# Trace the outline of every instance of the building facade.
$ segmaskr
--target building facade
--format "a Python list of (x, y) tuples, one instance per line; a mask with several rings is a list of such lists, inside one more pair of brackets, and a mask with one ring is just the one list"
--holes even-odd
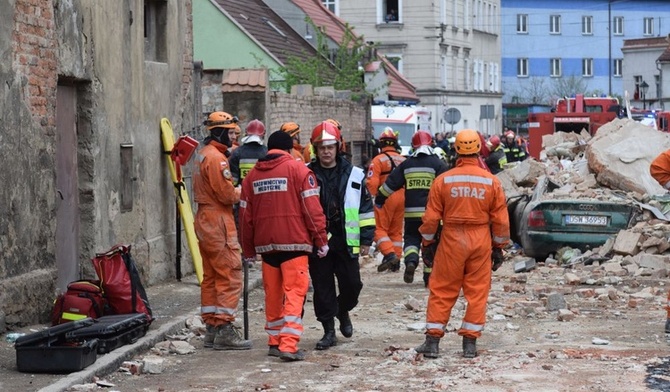
[(665, 37), (670, 31), (670, 1), (653, 1), (571, 0), (556, 2), (529, 0), (502, 0), (502, 89), (505, 103), (552, 105), (559, 97), (580, 93), (591, 95), (607, 95), (623, 97), (626, 90), (632, 95), (639, 91), (638, 87), (644, 79), (651, 86), (647, 95), (655, 93), (655, 77), (659, 74), (653, 57), (638, 56), (634, 63), (624, 60), (624, 41), (639, 38)]
[[(366, 41), (373, 42), (378, 51), (393, 63), (396, 67), (415, 87), (421, 105), (431, 110), (431, 129), (438, 132), (474, 128), (485, 134), (499, 133), (502, 124), (501, 55), (500, 0), (417, 0), (410, 2), (406, 0), (382, 0), (368, 1), (346, 0), (323, 0), (326, 6), (355, 28), (356, 33), (364, 36)], [(447, 109), (457, 109), (460, 115), (455, 117), (446, 115)]]

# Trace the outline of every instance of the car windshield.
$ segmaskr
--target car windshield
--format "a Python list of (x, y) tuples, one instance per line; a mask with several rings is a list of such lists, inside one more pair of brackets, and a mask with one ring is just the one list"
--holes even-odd
[(411, 139), (416, 130), (415, 128), (415, 124), (406, 123), (388, 122), (373, 122), (374, 133), (374, 137), (378, 139), (380, 135), (386, 127), (391, 127), (394, 131), (398, 133), (399, 145), (403, 145), (407, 146), (411, 145)]

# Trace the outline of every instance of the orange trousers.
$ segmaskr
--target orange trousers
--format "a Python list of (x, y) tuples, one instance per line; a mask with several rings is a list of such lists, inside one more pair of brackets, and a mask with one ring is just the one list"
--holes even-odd
[(466, 226), (444, 226), (435, 258), (431, 277), (429, 283), (429, 295), (426, 322), (427, 334), (439, 338), (443, 336), (453, 307), (457, 300), (462, 287), (467, 304), (466, 310), (461, 327), (458, 331), (459, 335), (474, 338), (480, 337), (486, 321), (486, 310), (491, 281), (491, 233), (488, 225)]
[(375, 227), (374, 239), (378, 250), (385, 256), (394, 252), (398, 258), (401, 258), (403, 253), (403, 239), (404, 209), (405, 193), (404, 189), (400, 189), (392, 194), (386, 201), (381, 209), (376, 207), (374, 209), (376, 229)]
[(203, 265), (203, 279), (201, 285), (201, 315), (205, 324), (217, 326), (235, 321), (235, 316), (242, 289), (242, 267), (240, 249), (232, 213), (205, 206), (200, 206), (197, 211), (194, 224)]
[(268, 334), (268, 345), (278, 345), (280, 351), (295, 353), (298, 349), (298, 344), (303, 331), (302, 315), (304, 302), (309, 287), (308, 256), (304, 255), (285, 261), (278, 267), (274, 267), (267, 263), (262, 263), (263, 282), (265, 293), (265, 304), (266, 322), (265, 329)]

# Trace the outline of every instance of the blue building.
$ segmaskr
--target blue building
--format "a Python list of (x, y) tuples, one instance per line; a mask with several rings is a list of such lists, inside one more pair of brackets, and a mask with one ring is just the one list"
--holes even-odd
[(623, 96), (626, 73), (636, 70), (623, 68), (623, 41), (637, 38), (667, 37), (670, 30), (670, 1), (620, 0), (564, 0), (560, 1), (534, 0), (501, 0), (502, 38), (502, 79), (503, 103), (552, 104), (559, 96), (580, 93), (589, 94)]

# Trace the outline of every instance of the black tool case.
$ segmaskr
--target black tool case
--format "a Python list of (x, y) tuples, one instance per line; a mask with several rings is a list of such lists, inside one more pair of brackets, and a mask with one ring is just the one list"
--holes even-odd
[(69, 373), (81, 370), (95, 362), (97, 358), (98, 340), (93, 338), (73, 342), (68, 340), (66, 336), (70, 332), (93, 325), (94, 321), (91, 317), (51, 327), (41, 331), (19, 337), (15, 343), (17, 367), (19, 372), (42, 373), (52, 373), (56, 374)]
[(72, 330), (67, 332), (66, 336), (69, 341), (85, 341), (93, 338), (98, 339), (98, 343), (97, 350), (98, 354), (104, 354), (124, 345), (134, 343), (140, 338), (144, 336), (149, 326), (149, 319), (145, 313), (136, 313), (132, 314), (112, 315), (105, 316), (95, 319), (93, 324), (89, 326)]

